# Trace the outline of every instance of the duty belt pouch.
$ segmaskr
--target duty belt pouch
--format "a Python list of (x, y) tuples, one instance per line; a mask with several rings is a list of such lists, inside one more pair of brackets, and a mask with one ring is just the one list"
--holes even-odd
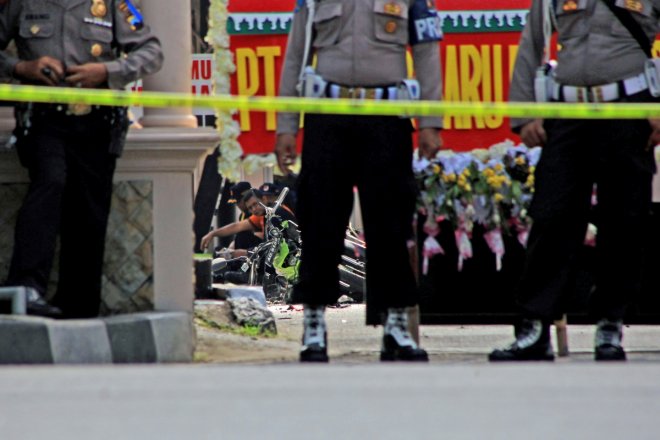
[(650, 94), (654, 97), (660, 97), (660, 59), (649, 59), (645, 62), (644, 71), (648, 85)]
[(123, 150), (129, 125), (128, 110), (126, 107), (112, 107), (110, 121), (110, 138), (109, 153), (118, 156), (120, 156)]
[(537, 69), (534, 84), (535, 102), (547, 102), (551, 100), (552, 96), (552, 90), (553, 82), (552, 77), (554, 70), (554, 66), (549, 62)]
[(303, 97), (310, 97), (315, 98), (324, 97), (327, 83), (320, 75), (316, 74), (315, 70), (309, 66), (305, 68), (302, 79), (302, 86), (301, 88)]
[(396, 100), (420, 100), (420, 86), (418, 80), (408, 79), (402, 80), (397, 88), (397, 93)]

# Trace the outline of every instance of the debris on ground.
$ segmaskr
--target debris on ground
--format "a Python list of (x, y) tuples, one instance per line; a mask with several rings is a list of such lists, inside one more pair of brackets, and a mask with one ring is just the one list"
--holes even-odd
[(347, 295), (343, 295), (338, 298), (337, 303), (341, 305), (346, 304), (354, 304), (356, 303), (355, 299)]
[(268, 308), (263, 306), (260, 302), (252, 298), (244, 297), (238, 298), (230, 298), (225, 302), (229, 305), (232, 314), (237, 324), (245, 327), (247, 326), (258, 327), (261, 333), (266, 333), (277, 334), (277, 330), (273, 313)]
[(229, 330), (232, 328), (256, 328), (259, 334), (268, 334), (273, 335), (277, 334), (277, 329), (273, 313), (256, 299), (247, 297), (240, 297), (238, 298), (229, 298), (225, 301), (199, 300), (195, 302), (195, 318), (207, 326), (213, 328)]

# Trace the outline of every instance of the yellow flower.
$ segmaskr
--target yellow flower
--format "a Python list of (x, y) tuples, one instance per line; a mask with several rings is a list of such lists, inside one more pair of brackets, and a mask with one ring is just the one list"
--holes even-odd
[(534, 166), (530, 166), (529, 168), (529, 172), (533, 174), (535, 171), (536, 167)]
[(526, 163), (526, 159), (524, 155), (518, 155), (515, 159), (515, 163), (518, 165), (523, 165)]
[(494, 167), (495, 171), (499, 172), (503, 171), (504, 168), (502, 164), (501, 163), (497, 163)]
[(463, 170), (462, 175), (467, 176), (465, 177), (470, 177), (471, 175), (471, 174), (468, 168), (467, 168)]
[(440, 166), (437, 164), (433, 164), (432, 170), (433, 168), (433, 173), (437, 175), (438, 174), (440, 174), (441, 170)]
[(498, 189), (501, 188), (502, 184), (506, 181), (506, 177), (501, 175), (497, 175), (487, 179), (487, 181), (491, 187)]
[(456, 180), (456, 174), (452, 172), (453, 173), (448, 174), (447, 177), (448, 181), (451, 182), (455, 182)]
[(500, 201), (504, 200), (504, 196), (500, 193), (496, 193), (494, 196), (494, 200), (497, 202), (502, 202)]
[(466, 184), (464, 187), (465, 190), (469, 192), (472, 191), (471, 185), (470, 184)]
[(527, 179), (525, 185), (529, 187), (533, 187), (535, 182), (535, 180), (534, 175), (532, 175), (530, 174)]
[(485, 168), (483, 172), (484, 176), (488, 178), (493, 177), (495, 173), (493, 169), (491, 168)]

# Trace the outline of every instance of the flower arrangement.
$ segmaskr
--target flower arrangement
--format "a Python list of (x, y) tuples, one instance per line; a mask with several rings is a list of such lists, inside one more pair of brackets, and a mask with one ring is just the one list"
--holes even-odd
[(421, 195), (418, 201), (420, 210), (427, 216), (424, 230), (427, 235), (423, 248), (423, 272), (428, 271), (428, 258), (444, 251), (435, 238), (440, 230), (440, 223), (446, 219), (453, 225), (459, 255), (458, 270), (462, 269), (464, 261), (472, 256), (472, 233), (475, 222), (485, 229), (484, 238), (496, 257), (497, 270), (501, 270), (501, 262), (505, 251), (502, 237), (503, 233), (516, 234), (521, 244), (525, 246), (531, 221), (526, 213), (534, 191), (534, 171), (542, 150), (538, 147), (529, 149), (523, 145), (516, 146), (509, 140), (486, 149), (474, 150), (468, 153), (441, 152), (432, 160), (416, 158), (413, 165)]
[[(213, 58), (215, 66), (213, 74), (213, 94), (230, 95), (230, 77), (236, 69), (229, 47), (229, 36), (227, 31), (228, 9), (228, 0), (212, 0), (209, 9), (209, 30), (205, 39), (213, 48)], [(240, 125), (232, 118), (237, 110), (221, 111), (216, 111), (217, 119), (216, 125), (219, 132), (221, 141), (220, 148), (220, 156), (218, 166), (220, 174), (229, 180), (236, 181), (240, 180), (241, 160), (244, 153), (238, 139), (240, 132)]]
[(246, 156), (243, 161), (243, 165), (245, 172), (249, 175), (255, 173), (260, 170), (264, 168), (269, 166), (276, 170), (277, 170), (277, 162), (276, 157), (274, 153), (264, 155), (254, 154)]

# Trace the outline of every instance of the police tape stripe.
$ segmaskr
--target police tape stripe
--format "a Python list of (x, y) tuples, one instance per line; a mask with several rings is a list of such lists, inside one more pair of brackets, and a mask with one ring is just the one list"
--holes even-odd
[(0, 84), (0, 101), (103, 105), (159, 107), (187, 107), (214, 108), (220, 110), (240, 110), (294, 112), (353, 115), (408, 116), (506, 116), (520, 118), (623, 119), (660, 118), (660, 103), (532, 103), (508, 102), (395, 101), (278, 97), (253, 97), (228, 95), (210, 96), (201, 96), (190, 94), (143, 91), (138, 92), (107, 90), (28, 86)]

